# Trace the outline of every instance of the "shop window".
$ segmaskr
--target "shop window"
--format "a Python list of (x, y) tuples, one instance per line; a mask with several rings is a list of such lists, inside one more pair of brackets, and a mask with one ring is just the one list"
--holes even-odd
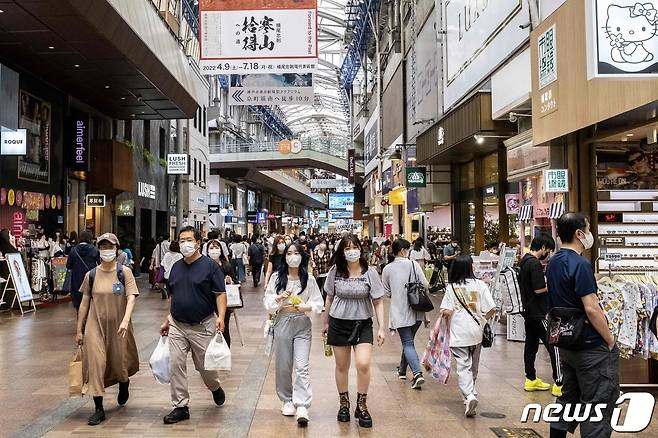
[(204, 185), (207, 183), (207, 165), (205, 164), (203, 164), (203, 171), (202, 178)]
[(166, 132), (164, 127), (160, 127), (159, 130), (159, 156), (161, 159), (166, 158)]
[(193, 124), (195, 129), (198, 129), (198, 112), (199, 114), (198, 107), (194, 117)]
[(150, 151), (151, 149), (151, 137), (150, 122), (149, 120), (145, 120), (143, 121), (144, 131), (144, 149)]
[(202, 133), (203, 132), (204, 138), (207, 134), (207, 110), (205, 106), (203, 108)]
[(460, 184), (460, 191), (462, 191), (475, 188), (475, 164), (473, 160), (460, 166), (459, 170)]
[(483, 158), (483, 180), (485, 185), (495, 184), (499, 182), (499, 175), (498, 154), (494, 153), (487, 156)]
[(197, 167), (197, 159), (195, 158), (193, 159), (194, 167), (194, 174), (193, 181), (195, 185), (197, 182), (197, 176), (198, 172)]

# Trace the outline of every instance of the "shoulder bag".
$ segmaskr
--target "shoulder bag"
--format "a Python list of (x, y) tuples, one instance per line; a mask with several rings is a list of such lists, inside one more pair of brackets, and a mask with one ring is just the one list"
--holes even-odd
[[(70, 293), (74, 291), (72, 291), (72, 269), (67, 269), (65, 278), (62, 289), (62, 292)], [(75, 247), (71, 249), (69, 256), (70, 258), (74, 253), (83, 264), (87, 272), (91, 270), (86, 264)]]
[[(406, 285), (408, 302), (411, 309), (418, 312), (429, 312), (433, 310), (434, 306), (423, 283), (418, 281), (418, 277), (414, 265), (415, 261), (411, 261), (411, 271), (409, 275), (408, 283)], [(411, 281), (412, 272), (414, 276), (414, 282)]]
[(490, 348), (493, 344), (495, 336), (491, 327), (489, 323), (486, 321), (483, 327), (481, 323), (476, 316), (472, 313), (470, 309), (462, 300), (459, 294), (455, 291), (454, 286), (450, 285), (453, 293), (459, 302), (462, 306), (469, 314), (478, 325), (478, 326), (482, 328), (483, 332), (482, 346), (485, 348)]
[(578, 308), (558, 307), (554, 307), (549, 310), (548, 319), (548, 344), (554, 346), (571, 350), (580, 350), (584, 348), (584, 331), (585, 325), (589, 323), (584, 311)]

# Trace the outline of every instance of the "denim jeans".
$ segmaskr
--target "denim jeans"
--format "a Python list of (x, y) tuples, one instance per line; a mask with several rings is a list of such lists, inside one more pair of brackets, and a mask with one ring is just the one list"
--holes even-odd
[(244, 263), (242, 258), (232, 258), (231, 262), (238, 278), (238, 282), (242, 283), (246, 281), (246, 275)]
[(398, 328), (397, 331), (401, 341), (403, 349), (401, 356), (400, 368), (400, 372), (406, 372), (408, 366), (410, 367), (414, 375), (418, 373), (422, 372), (418, 355), (414, 343), (415, 336), (421, 324), (421, 321), (417, 321), (413, 326)]

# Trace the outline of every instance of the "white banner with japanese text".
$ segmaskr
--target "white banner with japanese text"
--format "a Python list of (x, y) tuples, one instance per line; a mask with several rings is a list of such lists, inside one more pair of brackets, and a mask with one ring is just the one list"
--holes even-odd
[(244, 105), (312, 105), (314, 100), (313, 77), (312, 73), (287, 73), (283, 74), (262, 74), (230, 75), (229, 105), (237, 106)]
[(317, 0), (200, 0), (200, 41), (201, 51), (200, 68), (204, 74), (286, 73), (293, 72), (311, 72), (316, 68), (318, 57), (318, 44), (317, 31), (318, 27)]

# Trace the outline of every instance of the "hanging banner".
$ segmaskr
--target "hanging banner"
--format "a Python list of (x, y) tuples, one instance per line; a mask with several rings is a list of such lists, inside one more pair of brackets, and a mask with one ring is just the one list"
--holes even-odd
[(89, 144), (90, 146), (89, 118), (88, 114), (78, 110), (72, 109), (71, 114), (68, 120), (67, 133), (67, 141), (68, 165), (71, 170), (76, 171), (87, 171), (89, 167)]
[(203, 0), (199, 2), (200, 26), (200, 67), (203, 74), (232, 74), (310, 72), (316, 68), (318, 57), (318, 44), (317, 31), (318, 27), (317, 0)]
[(26, 156), (18, 156), (18, 179), (33, 181), (46, 184), (50, 182), (51, 125), (51, 105), (44, 101), (24, 91), (21, 91), (19, 127), (27, 130), (27, 145)]
[(356, 166), (355, 149), (351, 148), (348, 151), (347, 161), (348, 167), (348, 183), (351, 184), (355, 184)]
[(259, 74), (231, 75), (229, 91), (229, 105), (236, 106), (259, 105), (312, 105), (314, 100), (313, 77), (312, 73), (287, 73), (285, 74)]

